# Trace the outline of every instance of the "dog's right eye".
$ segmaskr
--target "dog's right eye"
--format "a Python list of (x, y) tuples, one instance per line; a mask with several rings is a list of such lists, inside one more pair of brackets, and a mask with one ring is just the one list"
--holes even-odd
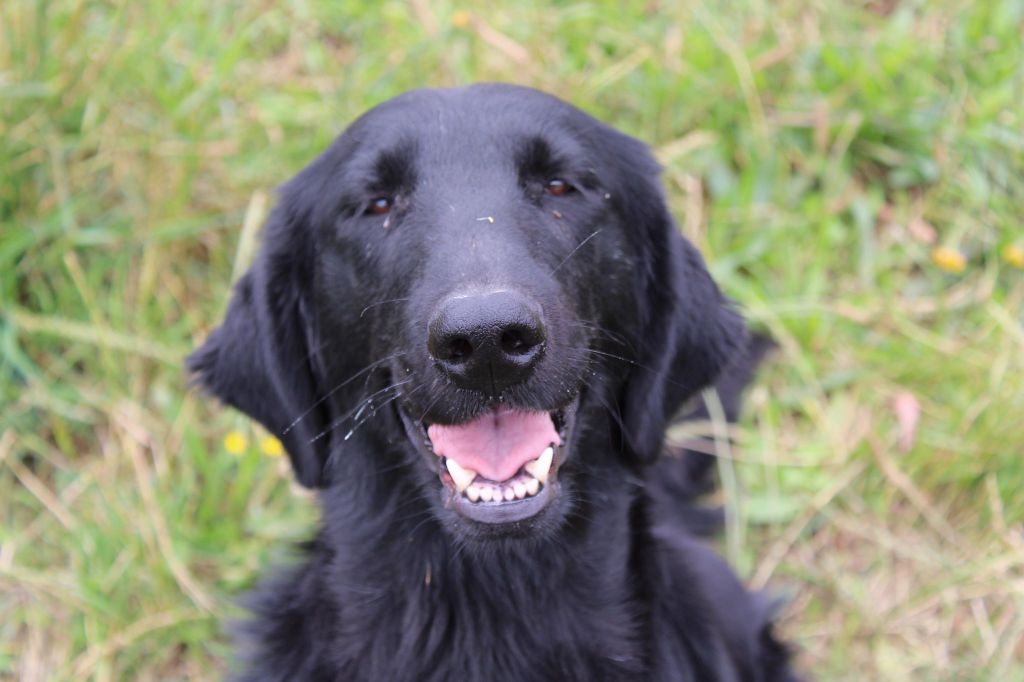
[(550, 179), (546, 184), (545, 189), (548, 194), (554, 196), (563, 196), (571, 192), (575, 189), (571, 184), (564, 180), (559, 178)]
[(365, 214), (370, 215), (380, 215), (387, 214), (390, 210), (394, 202), (393, 197), (377, 197), (370, 201), (365, 211)]

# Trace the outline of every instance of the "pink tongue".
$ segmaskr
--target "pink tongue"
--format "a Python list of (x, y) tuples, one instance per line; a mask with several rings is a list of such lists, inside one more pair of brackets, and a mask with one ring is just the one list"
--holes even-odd
[(428, 427), (428, 432), (435, 454), (452, 459), (464, 468), (473, 470), (485, 478), (499, 482), (511, 478), (526, 463), (538, 457), (544, 449), (553, 443), (557, 445), (562, 444), (548, 412), (517, 412), (504, 408), (498, 408), (469, 423), (451, 426), (435, 424)]

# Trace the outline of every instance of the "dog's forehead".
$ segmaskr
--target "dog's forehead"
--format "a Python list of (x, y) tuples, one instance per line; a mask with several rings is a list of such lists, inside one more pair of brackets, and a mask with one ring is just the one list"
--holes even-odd
[(355, 138), (364, 155), (393, 150), (397, 146), (414, 149), (417, 157), (433, 162), (456, 159), (484, 161), (498, 155), (506, 158), (534, 139), (544, 139), (559, 147), (576, 147), (573, 121), (587, 117), (582, 112), (557, 98), (529, 88), (498, 84), (487, 84), (453, 89), (428, 89), (411, 91), (387, 101), (370, 110), (350, 127), (346, 134)]

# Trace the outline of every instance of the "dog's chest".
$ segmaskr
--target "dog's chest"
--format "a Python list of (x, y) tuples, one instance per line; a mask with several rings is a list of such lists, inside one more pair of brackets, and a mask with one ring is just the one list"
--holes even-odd
[[(457, 588), (438, 584), (434, 578), (415, 593), (402, 596), (393, 593), (381, 600), (375, 627), (357, 633), (341, 625), (349, 660), (338, 662), (349, 679), (401, 679), (434, 680), (449, 679), (451, 671), (461, 671), (460, 680), (604, 680), (637, 679), (647, 667), (635, 624), (623, 604), (609, 595), (582, 601), (544, 594), (531, 595), (520, 586), (466, 585)], [(366, 623), (365, 613), (357, 613), (349, 622)], [(348, 620), (342, 608), (341, 620)]]

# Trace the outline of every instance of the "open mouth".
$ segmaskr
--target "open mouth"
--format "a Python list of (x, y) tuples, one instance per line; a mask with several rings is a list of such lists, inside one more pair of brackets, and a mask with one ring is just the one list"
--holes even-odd
[(511, 408), (501, 405), (491, 408), (471, 421), (453, 425), (414, 422), (402, 411), (409, 435), (423, 444), (428, 454), (436, 460), (445, 505), (471, 520), (491, 524), (510, 523), (527, 519), (539, 513), (554, 499), (558, 487), (557, 474), (570, 438), (579, 397), (568, 406), (551, 412)]

